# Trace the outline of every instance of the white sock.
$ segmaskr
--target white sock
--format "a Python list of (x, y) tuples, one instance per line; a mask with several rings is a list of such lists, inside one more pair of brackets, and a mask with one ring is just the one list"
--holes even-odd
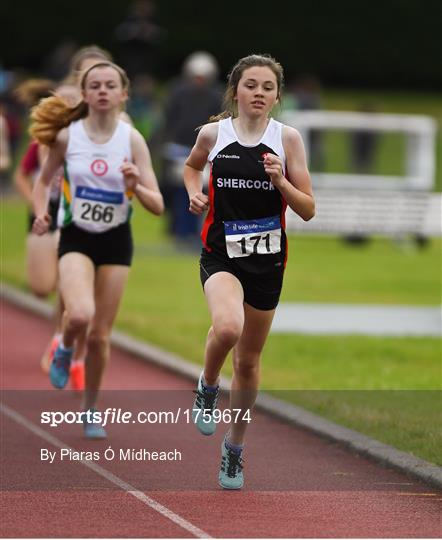
[(63, 340), (61, 338), (60, 342), (60, 346), (61, 350), (66, 351), (72, 351), (73, 347), (66, 347), (64, 344)]

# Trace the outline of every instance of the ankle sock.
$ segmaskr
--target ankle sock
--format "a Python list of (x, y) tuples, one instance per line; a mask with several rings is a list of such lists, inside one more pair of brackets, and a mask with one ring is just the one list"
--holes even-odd
[(239, 445), (231, 443), (226, 437), (225, 442), (225, 444), (226, 448), (230, 450), (236, 454), (241, 454), (244, 448), (244, 445)]
[(82, 359), (73, 359), (71, 363), (72, 366), (80, 365), (84, 364), (84, 360)]
[(61, 338), (60, 342), (59, 347), (61, 351), (66, 352), (71, 352), (73, 349), (73, 347), (66, 347), (64, 344), (63, 340)]
[(220, 385), (211, 386), (207, 385), (205, 381), (204, 376), (202, 376), (202, 384), (204, 388), (208, 391), (212, 393), (216, 392), (219, 386)]

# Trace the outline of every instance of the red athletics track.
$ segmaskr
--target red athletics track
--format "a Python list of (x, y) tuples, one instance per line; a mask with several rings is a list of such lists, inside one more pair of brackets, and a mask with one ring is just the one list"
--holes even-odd
[[(221, 425), (213, 437), (202, 437), (192, 425), (183, 422), (173, 425), (114, 424), (107, 427), (109, 438), (105, 441), (84, 441), (80, 425), (68, 425), (52, 428), (40, 423), (41, 410), (80, 410), (80, 398), (69, 391), (51, 390), (48, 379), (39, 369), (39, 357), (50, 336), (51, 328), (49, 323), (10, 305), (3, 303), (2, 318), (2, 437), (1, 467), (2, 483), (1, 533), (3, 537), (363, 537), (440, 537), (442, 533), (440, 515), (441, 494), (436, 490), (353, 454), (334, 444), (260, 413), (255, 413), (249, 433), (245, 455), (245, 489), (239, 492), (226, 492), (217, 487), (219, 448), (226, 427)], [(114, 348), (105, 380), (100, 409), (111, 406), (129, 410), (173, 410), (179, 406), (191, 407), (193, 398), (189, 382)], [(59, 453), (61, 444), (76, 449), (102, 452), (111, 445), (113, 449), (180, 450), (182, 462), (119, 461), (69, 462), (57, 460), (52, 464), (39, 460), (42, 447)]]

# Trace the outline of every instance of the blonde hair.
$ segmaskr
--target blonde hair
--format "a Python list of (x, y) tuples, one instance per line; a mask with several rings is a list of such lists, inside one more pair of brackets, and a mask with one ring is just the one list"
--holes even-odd
[[(76, 106), (70, 106), (66, 100), (59, 96), (53, 96), (42, 100), (37, 106), (33, 107), (31, 114), (31, 125), (29, 131), (30, 135), (40, 143), (49, 146), (54, 143), (59, 131), (68, 126), (73, 122), (88, 116), (88, 105), (82, 99)], [(111, 67), (119, 73), (123, 89), (128, 90), (129, 86), (129, 80), (125, 72), (122, 68), (111, 62), (100, 62), (90, 67), (83, 75), (80, 84), (82, 89), (85, 90), (87, 76), (93, 69), (101, 67)]]
[(238, 113), (235, 100), (234, 99), (236, 95), (239, 82), (245, 70), (252, 67), (269, 67), (276, 76), (277, 86), (277, 97), (280, 98), (284, 80), (283, 69), (280, 63), (276, 61), (273, 57), (267, 54), (253, 54), (242, 58), (237, 62), (229, 74), (228, 79), (227, 87), (224, 95), (223, 102), (225, 110), (220, 114), (210, 117), (209, 122), (215, 122), (230, 117), (236, 117)]
[(14, 91), (14, 94), (19, 102), (29, 107), (36, 105), (41, 99), (51, 96), (53, 94), (56, 87), (56, 83), (48, 79), (28, 79), (20, 84)]

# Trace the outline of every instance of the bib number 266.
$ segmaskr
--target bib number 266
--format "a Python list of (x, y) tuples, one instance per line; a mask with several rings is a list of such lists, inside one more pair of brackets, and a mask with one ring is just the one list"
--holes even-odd
[(102, 222), (108, 224), (112, 222), (115, 208), (112, 206), (105, 206), (99, 203), (92, 204), (86, 201), (81, 203), (81, 220), (83, 221)]
[(127, 210), (124, 206), (124, 196), (123, 192), (112, 191), (88, 187), (89, 186), (77, 186), (75, 196), (73, 211), (74, 222), (81, 223), (93, 229), (101, 230), (118, 225), (120, 223), (124, 222), (125, 218), (124, 214)]

